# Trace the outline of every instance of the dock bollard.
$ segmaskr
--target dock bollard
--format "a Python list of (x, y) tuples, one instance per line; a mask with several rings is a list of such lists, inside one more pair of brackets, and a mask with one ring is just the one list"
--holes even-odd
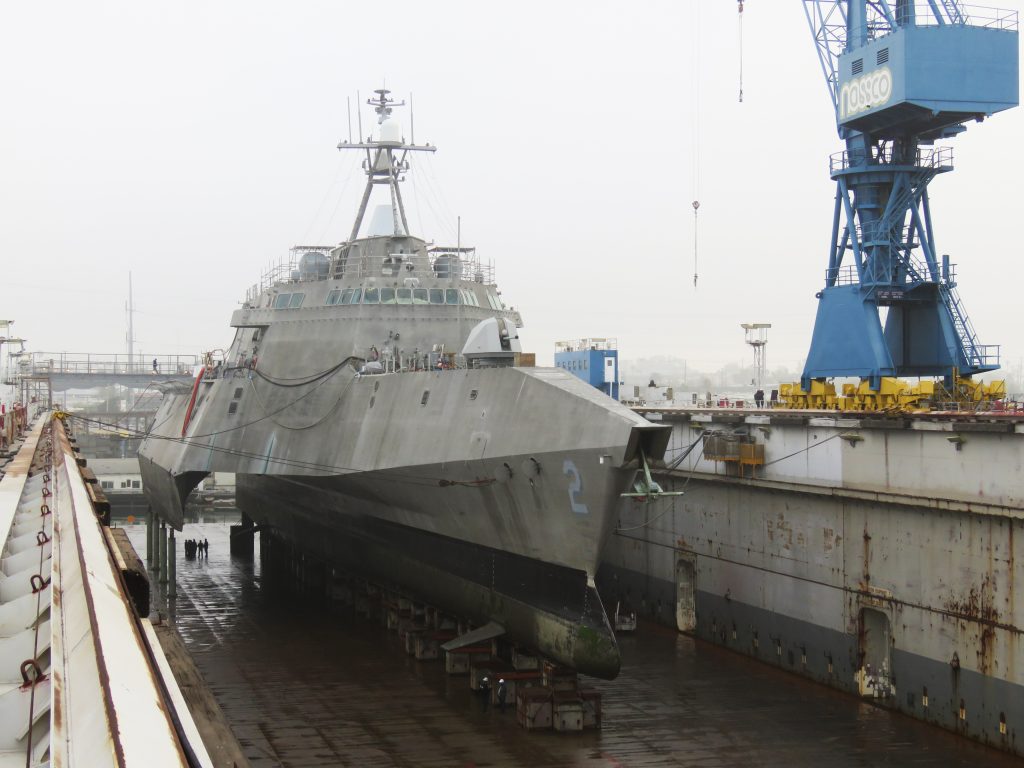
[(169, 530), (168, 546), (167, 571), (168, 589), (167, 591), (168, 597), (176, 597), (176, 543), (175, 532), (172, 526)]
[(159, 572), (159, 583), (167, 583), (167, 545), (166, 526), (162, 521), (159, 530), (159, 553), (158, 558), (159, 564), (158, 568)]

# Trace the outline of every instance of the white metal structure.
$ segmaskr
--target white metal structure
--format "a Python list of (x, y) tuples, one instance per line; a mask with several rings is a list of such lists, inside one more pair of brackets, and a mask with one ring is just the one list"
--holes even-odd
[(60, 422), (39, 418), (0, 484), (0, 704), (0, 767), (45, 765), (122, 766), (212, 766), (168, 666), (154, 661), (163, 654), (134, 615), (76, 460)]
[(766, 358), (767, 330), (772, 327), (770, 323), (744, 323), (740, 325), (745, 331), (745, 341), (753, 350), (756, 375), (756, 386), (757, 390), (763, 390), (766, 368)]

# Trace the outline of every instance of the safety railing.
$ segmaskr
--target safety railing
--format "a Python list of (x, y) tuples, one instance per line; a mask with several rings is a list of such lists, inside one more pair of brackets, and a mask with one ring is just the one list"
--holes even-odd
[[(825, 285), (851, 285), (861, 283), (879, 285), (902, 285), (909, 286), (931, 281), (938, 281), (938, 276), (932, 274), (932, 270), (926, 262), (913, 256), (908, 259), (902, 252), (888, 260), (879, 258), (871, 261), (865, 267), (863, 281), (855, 265), (848, 265), (835, 269), (825, 269)], [(947, 275), (942, 276), (947, 280), (955, 280), (955, 267), (949, 264)], [(862, 236), (858, 227), (858, 237)]]
[(433, 250), (426, 253), (391, 253), (384, 256), (368, 254), (341, 255), (336, 263), (334, 274), (338, 276), (344, 275), (358, 278), (379, 277), (400, 279), (408, 276), (428, 274), (441, 279), (457, 279), (485, 284), (494, 284), (495, 271), (492, 263), (481, 261), (472, 253), (438, 250)]
[[(1009, 30), (1018, 30), (1018, 10), (1006, 9), (960, 3), (953, 3), (944, 0), (941, 4), (955, 10), (951, 10), (948, 17), (967, 26)], [(914, 3), (915, 13), (915, 25), (920, 26), (935, 26), (941, 24), (932, 11), (932, 3), (919, 1)]]
[(1001, 345), (980, 345), (976, 344), (972, 346), (972, 363), (979, 366), (999, 366), (1001, 358)]
[(865, 25), (848, 30), (840, 29), (837, 33), (844, 45), (848, 35), (856, 39), (866, 34), (867, 40), (876, 40), (893, 33), (896, 29), (909, 26), (928, 27), (956, 25), (1011, 31), (1018, 30), (1018, 11), (978, 5), (970, 5), (950, 0), (916, 0), (912, 6), (908, 4), (895, 10), (891, 19), (882, 13), (876, 5), (868, 3), (868, 17)]
[(142, 353), (130, 355), (59, 352), (61, 353), (35, 352), (21, 358), (18, 374), (32, 376), (62, 374), (135, 374), (188, 375), (201, 360), (199, 355), (150, 355)]
[[(330, 265), (330, 273), (334, 278), (351, 277), (362, 279), (373, 277), (400, 280), (426, 275), (448, 280), (459, 280), (490, 285), (495, 284), (495, 269), (493, 263), (480, 260), (473, 249), (464, 248), (458, 249), (431, 248), (425, 253), (389, 253), (383, 256), (378, 253), (365, 253), (343, 250)], [(260, 280), (247, 289), (245, 303), (250, 306), (254, 305), (261, 294), (273, 286), (283, 283), (299, 283), (327, 279), (323, 273), (301, 272), (297, 260), (287, 259), (274, 265), (262, 274)]]
[[(882, 168), (886, 166), (900, 166), (905, 165), (898, 161), (894, 162), (892, 144), (886, 144), (869, 152), (862, 150), (845, 150), (831, 154), (829, 159), (830, 173), (852, 169), (868, 168), (874, 166)], [(913, 167), (923, 169), (939, 171), (953, 170), (953, 148), (948, 146), (924, 147), (916, 149)]]

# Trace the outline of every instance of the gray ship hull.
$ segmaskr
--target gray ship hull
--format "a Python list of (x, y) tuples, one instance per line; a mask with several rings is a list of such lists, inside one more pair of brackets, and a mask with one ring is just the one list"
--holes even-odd
[[(377, 515), (359, 491), (350, 490), (344, 480), (312, 486), (305, 480), (246, 475), (238, 481), (238, 505), (261, 526), (268, 526), (304, 552), (384, 585), (398, 585), (405, 593), (480, 625), (493, 620), (507, 628), (507, 638), (592, 675), (611, 680), (619, 671), (619, 651), (593, 582), (586, 572), (392, 522)], [(363, 478), (360, 482), (388, 483), (387, 477)]]
[[(321, 387), (300, 417), (277, 405), (274, 397), (294, 398), (250, 378), (218, 378), (207, 383), (186, 439), (179, 436), (190, 396), (170, 394), (157, 417), (157, 425), (139, 452), (146, 495), (162, 519), (179, 528), (186, 496), (209, 471), (235, 471), (239, 509), (280, 536), (347, 569), (404, 588), (443, 609), (476, 622), (495, 621), (505, 626), (510, 637), (584, 673), (613, 678), (618, 670), (618, 648), (593, 584), (602, 548), (615, 525), (619, 497), (635, 474), (641, 452), (657, 458), (667, 443), (669, 430), (644, 420), (561, 369), (503, 368), (344, 378)], [(227, 421), (231, 403), (250, 403), (249, 411), (236, 406)], [(280, 425), (313, 424), (291, 431)]]

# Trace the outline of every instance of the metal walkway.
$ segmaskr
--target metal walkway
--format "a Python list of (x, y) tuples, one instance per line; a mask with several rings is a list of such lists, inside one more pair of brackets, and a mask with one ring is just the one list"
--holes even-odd
[(87, 483), (61, 422), (45, 417), (36, 421), (0, 483), (0, 681), (0, 766), (72, 765), (99, 766), (212, 766), (172, 675), (167, 668), (149, 621), (134, 614)]

